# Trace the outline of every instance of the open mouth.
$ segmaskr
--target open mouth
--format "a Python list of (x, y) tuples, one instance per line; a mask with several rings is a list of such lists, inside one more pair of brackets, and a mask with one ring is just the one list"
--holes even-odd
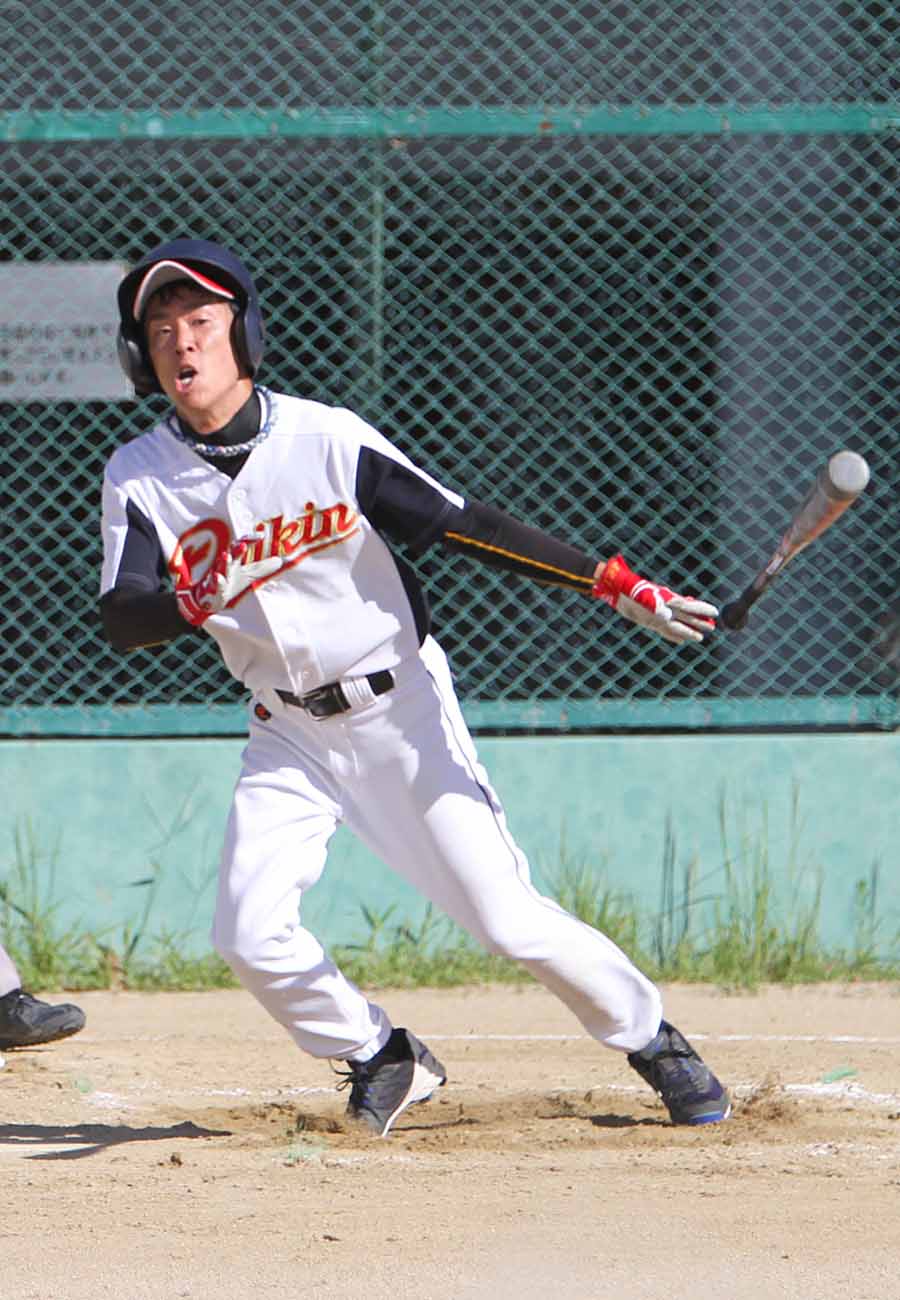
[(197, 376), (197, 372), (195, 368), (191, 366), (183, 366), (178, 371), (176, 375), (176, 388), (179, 394), (183, 394), (188, 392)]

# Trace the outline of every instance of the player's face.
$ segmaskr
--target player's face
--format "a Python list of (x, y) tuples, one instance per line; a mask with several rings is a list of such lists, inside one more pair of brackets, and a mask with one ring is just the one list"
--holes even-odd
[(240, 370), (231, 341), (233, 311), (229, 304), (199, 291), (178, 288), (171, 296), (156, 295), (151, 300), (144, 318), (144, 328), (149, 356), (161, 386), (179, 413), (197, 434), (211, 433), (223, 427), (246, 401), (252, 389), (252, 381)]

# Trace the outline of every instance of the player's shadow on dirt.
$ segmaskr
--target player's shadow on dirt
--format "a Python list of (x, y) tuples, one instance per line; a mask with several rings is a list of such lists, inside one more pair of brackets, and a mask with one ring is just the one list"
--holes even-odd
[(669, 1122), (661, 1118), (649, 1117), (637, 1118), (619, 1113), (603, 1113), (589, 1114), (573, 1109), (550, 1113), (537, 1113), (536, 1118), (546, 1121), (586, 1121), (595, 1127), (614, 1129), (627, 1129), (637, 1127), (666, 1127)]
[(16, 1146), (69, 1144), (73, 1148), (49, 1152), (39, 1152), (26, 1158), (34, 1160), (55, 1160), (74, 1159), (96, 1154), (108, 1148), (130, 1142), (169, 1141), (174, 1139), (231, 1136), (230, 1131), (203, 1128), (187, 1121), (173, 1126), (133, 1128), (126, 1125), (91, 1124), (64, 1126), (36, 1125), (0, 1125), (0, 1143)]
[(621, 1128), (644, 1127), (667, 1127), (669, 1123), (666, 1119), (650, 1117), (637, 1119), (631, 1116), (616, 1114), (596, 1114), (589, 1117), (589, 1121), (593, 1126), (612, 1129)]

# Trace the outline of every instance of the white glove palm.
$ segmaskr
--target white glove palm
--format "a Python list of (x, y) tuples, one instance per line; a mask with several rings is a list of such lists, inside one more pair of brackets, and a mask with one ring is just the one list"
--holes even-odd
[(688, 641), (699, 642), (704, 639), (704, 633), (714, 628), (718, 611), (717, 607), (703, 600), (680, 595), (661, 585), (641, 578), (631, 570), (620, 554), (607, 562), (597, 576), (593, 594), (608, 603), (619, 613), (633, 622), (656, 632), (668, 641), (678, 644)]

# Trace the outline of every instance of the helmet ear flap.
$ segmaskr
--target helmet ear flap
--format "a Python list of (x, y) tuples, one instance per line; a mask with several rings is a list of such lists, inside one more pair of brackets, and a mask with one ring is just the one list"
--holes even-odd
[(255, 303), (249, 301), (244, 308), (236, 310), (232, 331), (233, 346), (238, 360), (253, 378), (259, 369), (264, 349), (264, 329), (261, 315)]
[(136, 397), (145, 397), (162, 391), (153, 367), (149, 364), (140, 341), (132, 336), (128, 336), (120, 327), (117, 337), (117, 353), (122, 370), (133, 385)]

